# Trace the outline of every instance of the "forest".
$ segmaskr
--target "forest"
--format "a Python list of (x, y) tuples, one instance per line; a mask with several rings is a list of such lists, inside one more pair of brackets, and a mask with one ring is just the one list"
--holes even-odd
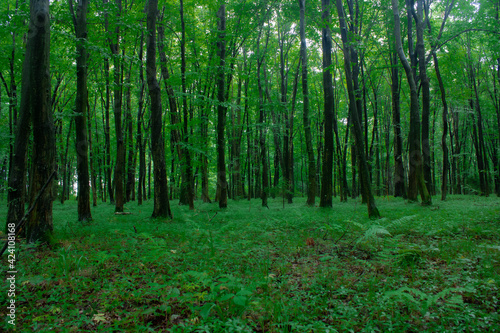
[(500, 0), (253, 0), (141, 0), (2, 0), (0, 10), (0, 216), (6, 223), (1, 232), (2, 264), (15, 280), (2, 282), (6, 287), (0, 299), (18, 307), (3, 309), (6, 330), (16, 323), (26, 330), (59, 331), (327, 332), (346, 331), (481, 331), (500, 321), (498, 297), (500, 266)]

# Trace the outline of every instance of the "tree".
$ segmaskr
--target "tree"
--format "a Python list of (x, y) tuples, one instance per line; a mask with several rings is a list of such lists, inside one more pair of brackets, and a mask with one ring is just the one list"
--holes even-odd
[(73, 0), (69, 0), (70, 9), (76, 36), (76, 46), (77, 50), (76, 61), (76, 66), (77, 86), (75, 112), (76, 149), (77, 155), (78, 193), (78, 221), (90, 221), (92, 218), (90, 207), (89, 160), (88, 161), (87, 118), (88, 93), (87, 90), (87, 54), (86, 50), (87, 30), (87, 22), (88, 0), (77, 0), (76, 16), (73, 7)]
[(172, 218), (172, 214), (170, 209), (167, 182), (164, 143), (164, 138), (162, 132), (162, 116), (161, 93), (160, 87), (156, 78), (156, 22), (158, 9), (158, 0), (149, 0), (147, 14), (147, 28), (146, 69), (147, 81), (151, 103), (151, 137), (152, 151), (154, 166), (154, 207), (152, 217), (157, 218), (163, 217)]
[(423, 175), (423, 162), (420, 143), (420, 125), (417, 87), (412, 68), (407, 60), (402, 47), (401, 36), (401, 27), (399, 13), (398, 0), (391, 0), (394, 19), (394, 34), (396, 42), (396, 49), (401, 62), (404, 68), (410, 90), (410, 116), (409, 151), (409, 165), (410, 163), (409, 177), (408, 199), (411, 201), (417, 201), (418, 192), (421, 196), (422, 204), (431, 205), (431, 197), (427, 189)]
[(357, 108), (358, 106), (356, 101), (355, 92), (351, 70), (351, 56), (350, 52), (351, 46), (348, 39), (344, 13), (341, 0), (336, 0), (336, 3), (340, 26), (343, 46), (344, 60), (344, 65), (349, 101), (349, 114), (352, 119), (355, 139), (357, 155), (361, 181), (361, 187), (367, 202), (368, 214), (370, 218), (379, 218), (380, 214), (376, 206), (374, 198), (371, 189), (370, 177), (366, 157), (364, 153), (364, 142), (359, 115)]
[(322, 0), (322, 17), (324, 25), (322, 29), (323, 64), (323, 84), (324, 106), (325, 136), (324, 157), (321, 186), (320, 207), (332, 207), (332, 184), (333, 164), (334, 146), (333, 137), (334, 115), (334, 95), (331, 70), (332, 62), (331, 52), (332, 48), (331, 34), (329, 26), (330, 22), (330, 13), (329, 9), (330, 5), (330, 0)]
[(308, 206), (314, 206), (317, 189), (316, 178), (316, 171), (313, 146), (312, 140), (310, 120), (309, 117), (309, 101), (308, 82), (307, 49), (305, 33), (305, 0), (299, 0), (300, 18), (300, 52), (302, 67), (302, 81), (303, 103), (303, 117), (305, 138), (308, 163), (308, 169), (307, 203)]
[[(110, 50), (113, 56), (114, 76), (113, 101), (113, 109), (115, 124), (116, 146), (116, 156), (114, 178), (114, 186), (115, 212), (123, 212), (125, 198), (124, 187), (124, 183), (125, 149), (122, 126), (122, 63), (120, 60), (119, 48), (120, 34), (120, 27), (117, 23), (113, 32), (108, 29), (109, 38), (108, 36)], [(118, 11), (117, 17), (120, 18), (122, 10), (122, 0), (114, 0)], [(106, 12), (106, 17), (109, 15)]]
[[(50, 49), (50, 25), (49, 0), (30, 0), (30, 21), (25, 59), (26, 69), (23, 73), (23, 80), (29, 80), (27, 93), (22, 96), (23, 101), (28, 104), (30, 110), (33, 129), (33, 149), (31, 159), (30, 184), (30, 190), (29, 194), (30, 202), (34, 207), (27, 221), (26, 236), (28, 244), (39, 241), (53, 243), (53, 230), (52, 209), (53, 195), (50, 180), (56, 169), (55, 160), (56, 155), (55, 144), (54, 125), (52, 117), (51, 100), (50, 63), (49, 59)], [(45, 191), (41, 191), (46, 181), (50, 181)]]
[(221, 208), (227, 208), (228, 186), (226, 175), (225, 152), (225, 133), (226, 107), (225, 103), (226, 99), (225, 88), (225, 55), (226, 51), (225, 44), (226, 16), (225, 4), (221, 4), (217, 13), (218, 20), (218, 41), (217, 39), (219, 61), (217, 84), (218, 88), (217, 95), (218, 102), (217, 109), (217, 186), (219, 206)]
[(194, 210), (194, 199), (192, 175), (191, 155), (188, 148), (189, 142), (189, 135), (188, 124), (189, 120), (188, 113), (187, 97), (186, 78), (186, 60), (185, 41), (186, 39), (185, 34), (184, 9), (183, 0), (180, 0), (181, 35), (181, 65), (182, 97), (183, 120), (182, 141), (182, 158), (183, 156), (181, 172), (182, 176), (180, 199), (180, 204), (188, 204), (190, 209)]

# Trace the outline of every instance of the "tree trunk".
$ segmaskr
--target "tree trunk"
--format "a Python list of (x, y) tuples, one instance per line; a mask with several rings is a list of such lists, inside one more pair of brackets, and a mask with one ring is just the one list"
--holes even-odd
[(172, 218), (169, 202), (165, 157), (164, 140), (162, 129), (162, 115), (161, 94), (160, 87), (156, 78), (156, 20), (157, 16), (158, 0), (149, 0), (147, 15), (147, 29), (148, 31), (146, 53), (146, 67), (147, 81), (151, 103), (151, 134), (152, 154), (154, 162), (154, 206), (152, 218)]
[(225, 5), (221, 5), (217, 13), (218, 21), (218, 56), (220, 60), (218, 71), (218, 75), (217, 84), (218, 88), (217, 99), (218, 99), (217, 112), (217, 187), (219, 206), (221, 208), (227, 208), (228, 190), (228, 184), (226, 178), (225, 149), (225, 120), (226, 116), (225, 95), (225, 59), (226, 47), (225, 42), (226, 16)]
[(138, 205), (142, 205), (144, 195), (143, 190), (145, 182), (146, 174), (145, 148), (143, 136), (142, 132), (144, 120), (143, 121), (144, 109), (144, 95), (145, 85), (143, 65), (143, 47), (144, 33), (141, 33), (139, 56), (140, 65), (139, 70), (140, 90), (139, 95), (138, 108), (137, 121), (136, 148), (139, 152), (139, 171), (137, 187), (137, 197)]
[(135, 175), (136, 150), (134, 149), (132, 109), (131, 104), (131, 83), (130, 79), (131, 71), (130, 67), (126, 79), (127, 85), (126, 94), (126, 108), (125, 129), (127, 134), (126, 147), (128, 149), (127, 158), (127, 173), (125, 185), (126, 203), (134, 199)]
[(76, 79), (77, 83), (75, 113), (76, 149), (77, 156), (78, 198), (78, 221), (91, 221), (92, 217), (90, 207), (90, 188), (88, 150), (87, 125), (87, 108), (88, 102), (87, 79), (87, 55), (85, 43), (87, 39), (87, 22), (88, 0), (78, 0), (75, 15), (73, 7), (73, 2), (69, 1), (77, 41), (76, 46), (77, 51), (76, 56)]
[[(9, 122), (13, 128), (11, 130), (14, 134), (14, 140), (9, 169), (8, 190), (7, 199), (8, 203), (7, 224), (17, 224), (23, 218), (24, 214), (26, 194), (26, 185), (27, 179), (26, 175), (27, 167), (27, 155), (28, 145), (31, 129), (31, 121), (32, 103), (30, 99), (30, 95), (33, 88), (31, 86), (32, 81), (31, 77), (32, 73), (32, 53), (39, 52), (35, 48), (35, 39), (29, 37), (23, 65), (21, 92), (21, 103), (18, 117), (14, 117), (15, 113), (14, 106), (16, 105), (11, 104), (9, 108)], [(11, 80), (11, 94), (9, 102), (14, 103), (15, 94)], [(38, 35), (37, 39), (44, 38)], [(13, 118), (17, 118), (16, 122)]]
[(183, 158), (184, 158), (181, 162), (181, 172), (182, 178), (180, 192), (180, 204), (187, 204), (192, 211), (194, 208), (194, 199), (192, 175), (192, 169), (190, 152), (188, 148), (189, 144), (189, 137), (188, 124), (189, 120), (188, 113), (187, 97), (186, 78), (185, 30), (183, 0), (180, 0), (181, 37), (181, 83), (183, 95), (182, 98), (183, 104), (183, 123), (182, 138), (183, 146), (182, 144)]
[(320, 207), (332, 207), (332, 187), (334, 144), (333, 139), (334, 105), (334, 95), (331, 70), (332, 62), (331, 52), (332, 46), (330, 27), (330, 0), (322, 0), (322, 18), (323, 22), (322, 35), (323, 65), (323, 81), (325, 136), (324, 137), (325, 142), (324, 146), (323, 163), (320, 200)]
[(422, 92), (422, 120), (421, 124), (423, 168), (423, 175), (429, 193), (434, 193), (434, 185), (432, 180), (431, 169), (430, 129), (430, 87), (429, 80), (427, 76), (424, 37), (424, 28), (425, 24), (424, 17), (424, 5), (423, 0), (417, 0), (417, 15), (418, 21), (416, 24), (416, 31), (417, 38), (416, 51), (418, 55), (419, 71), (419, 75)]
[(308, 163), (308, 170), (307, 199), (306, 204), (309, 206), (314, 206), (315, 202), (315, 198), (317, 190), (316, 177), (315, 173), (316, 173), (315, 161), (312, 140), (311, 128), (309, 116), (309, 101), (308, 84), (307, 51), (305, 32), (305, 0), (299, 0), (300, 16), (300, 38), (301, 42), (300, 47), (300, 52), (302, 67), (302, 81), (303, 103), (303, 115), (304, 131)]
[(412, 69), (405, 56), (402, 47), (400, 22), (398, 4), (398, 0), (392, 0), (392, 6), (395, 23), (394, 31), (395, 35), (397, 52), (405, 71), (410, 89), (410, 122), (409, 145), (409, 162), (410, 166), (409, 175), (409, 180), (408, 199), (416, 202), (419, 191), (422, 199), (422, 204), (427, 205), (431, 205), (431, 197), (427, 189), (423, 175), (423, 162), (420, 144), (420, 122), (417, 87)]
[(104, 63), (104, 67), (106, 86), (105, 112), (105, 122), (104, 126), (105, 142), (105, 173), (107, 181), (106, 184), (107, 189), (109, 198), (111, 204), (115, 204), (113, 186), (112, 182), (111, 153), (110, 128), (110, 93), (109, 62), (108, 58), (105, 58)]
[[(42, 188), (51, 178), (56, 169), (55, 159), (56, 155), (54, 129), (51, 108), (51, 89), (49, 56), (50, 52), (50, 25), (49, 0), (30, 0), (30, 25), (25, 56), (28, 60), (28, 77), (22, 77), (30, 81), (28, 93), (21, 98), (26, 99), (30, 109), (33, 129), (33, 146), (30, 179), (30, 206), (35, 205), (27, 221), (26, 234), (27, 242), (31, 243), (39, 241), (53, 243), (53, 230), (52, 209), (53, 197), (51, 181), (43, 192)], [(38, 196), (38, 202), (34, 203)]]
[(368, 167), (365, 154), (363, 133), (361, 127), (361, 123), (358, 113), (352, 74), (350, 61), (351, 59), (350, 48), (347, 34), (347, 30), (342, 3), (342, 0), (336, 0), (337, 11), (338, 11), (344, 55), (344, 64), (346, 76), (346, 80), (349, 98), (350, 108), (349, 106), (350, 116), (353, 122), (354, 133), (356, 146), (358, 152), (357, 156), (359, 160), (359, 163), (361, 187), (364, 193), (364, 197), (366, 198), (369, 218), (379, 218), (380, 214), (377, 208), (372, 194)]

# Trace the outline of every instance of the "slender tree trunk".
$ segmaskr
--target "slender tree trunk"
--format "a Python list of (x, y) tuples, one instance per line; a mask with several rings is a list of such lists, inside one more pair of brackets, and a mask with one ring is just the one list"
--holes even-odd
[(361, 123), (357, 109), (356, 100), (350, 61), (351, 57), (346, 25), (343, 8), (341, 0), (336, 0), (336, 4), (338, 13), (344, 52), (344, 64), (346, 76), (346, 80), (350, 105), (349, 109), (353, 124), (356, 146), (358, 153), (359, 163), (361, 186), (362, 189), (367, 202), (368, 214), (370, 218), (379, 218), (380, 214), (377, 208), (372, 194), (368, 167), (365, 154), (363, 135), (361, 127)]
[(300, 14), (300, 36), (301, 42), (300, 47), (300, 51), (302, 67), (302, 81), (303, 103), (303, 115), (304, 131), (308, 163), (308, 178), (307, 199), (306, 204), (309, 206), (314, 206), (315, 202), (315, 198), (317, 190), (316, 177), (315, 173), (316, 173), (315, 161), (312, 140), (311, 128), (309, 116), (309, 98), (308, 85), (307, 50), (305, 32), (305, 0), (299, 0)]
[(416, 31), (417, 38), (416, 51), (418, 55), (419, 71), (419, 75), (422, 92), (422, 120), (421, 124), (422, 142), (423, 172), (424, 178), (427, 188), (430, 193), (434, 193), (434, 185), (432, 180), (431, 167), (430, 131), (430, 87), (429, 80), (427, 76), (427, 69), (425, 53), (424, 34), (424, 28), (425, 24), (424, 15), (424, 0), (417, 0), (417, 15), (418, 21), (416, 24)]
[(145, 182), (146, 170), (145, 152), (145, 148), (142, 130), (144, 121), (143, 119), (144, 111), (144, 97), (145, 85), (143, 65), (143, 47), (144, 33), (141, 33), (139, 56), (140, 65), (139, 70), (139, 78), (140, 82), (138, 106), (137, 123), (136, 148), (139, 152), (139, 171), (137, 187), (137, 197), (138, 205), (142, 205), (143, 201), (143, 190)]
[[(116, 148), (116, 157), (114, 177), (115, 210), (117, 212), (123, 212), (125, 198), (124, 193), (124, 177), (125, 153), (125, 149), (122, 126), (122, 63), (119, 56), (119, 42), (120, 30), (118, 24), (113, 33), (108, 29), (110, 50), (113, 55), (114, 77), (113, 100), (113, 109), (115, 124)], [(118, 17), (121, 17), (122, 4), (122, 0), (115, 0), (118, 11)]]
[[(27, 243), (31, 243), (39, 241), (53, 243), (53, 231), (52, 208), (53, 198), (52, 183), (53, 175), (56, 171), (56, 151), (54, 129), (51, 107), (51, 98), (50, 63), (49, 59), (50, 49), (50, 25), (49, 0), (30, 0), (30, 33), (28, 37), (26, 53), (29, 64), (28, 78), (22, 78), (30, 80), (29, 93), (21, 98), (28, 100), (31, 111), (33, 130), (33, 147), (30, 177), (30, 205), (35, 205), (27, 221), (26, 232)], [(49, 181), (48, 186), (42, 191), (43, 186)], [(38, 202), (34, 203), (38, 196)]]
[(225, 149), (225, 120), (226, 116), (225, 95), (225, 64), (226, 44), (225, 40), (226, 20), (226, 14), (225, 5), (221, 5), (217, 13), (218, 20), (218, 56), (220, 60), (218, 71), (218, 77), (217, 82), (218, 90), (217, 97), (218, 101), (217, 112), (217, 171), (217, 187), (219, 206), (221, 208), (227, 208), (228, 190), (228, 184), (226, 178)]
[(183, 146), (182, 144), (183, 157), (181, 171), (182, 176), (180, 198), (180, 204), (187, 204), (192, 211), (194, 208), (194, 196), (193, 189), (191, 157), (190, 152), (187, 148), (189, 144), (189, 137), (188, 124), (189, 120), (188, 113), (187, 97), (186, 78), (185, 30), (183, 0), (180, 0), (181, 35), (181, 81), (183, 96), (182, 95), (183, 107), (183, 123), (182, 138)]
[(130, 79), (131, 71), (130, 67), (126, 79), (127, 83), (126, 98), (126, 111), (125, 128), (127, 133), (126, 148), (128, 149), (127, 158), (127, 175), (125, 184), (126, 202), (134, 200), (135, 174), (136, 150), (134, 149), (132, 109), (131, 104), (131, 83)]
[[(17, 224), (23, 218), (24, 214), (26, 194), (26, 185), (27, 179), (26, 175), (27, 167), (27, 153), (30, 133), (31, 131), (31, 121), (32, 103), (30, 99), (30, 95), (32, 90), (32, 81), (31, 77), (32, 73), (32, 53), (37, 51), (34, 46), (35, 40), (33, 37), (28, 39), (29, 43), (26, 50), (23, 66), (21, 90), (21, 103), (19, 111), (19, 116), (15, 118), (15, 104), (9, 105), (9, 117), (10, 131), (14, 133), (14, 139), (9, 168), (8, 191), (7, 198), (8, 204), (7, 225), (12, 224)], [(9, 102), (14, 103), (15, 92), (14, 87), (16, 81), (11, 81), (10, 97)], [(11, 68), (13, 71), (13, 63)]]
[(107, 181), (107, 185), (106, 183), (109, 199), (111, 204), (115, 203), (114, 197), (114, 193), (112, 181), (111, 152), (110, 127), (110, 91), (109, 62), (108, 58), (105, 58), (104, 63), (104, 67), (106, 86), (105, 116), (105, 124), (104, 128), (105, 136), (105, 162), (106, 160), (105, 172)]
[(87, 22), (88, 0), (78, 0), (75, 15), (73, 7), (73, 1), (69, 1), (75, 30), (77, 43), (76, 44), (77, 53), (76, 60), (76, 78), (77, 84), (75, 114), (76, 147), (77, 159), (78, 193), (78, 221), (92, 221), (90, 206), (90, 188), (88, 150), (87, 125), (88, 100), (87, 81), (87, 55), (85, 43), (87, 39)]
[(392, 113), (392, 117), (394, 133), (394, 197), (402, 197), (406, 200), (406, 193), (405, 176), (402, 150), (403, 152), (403, 142), (401, 129), (400, 112), (400, 98), (399, 77), (399, 73), (397, 61), (397, 52), (394, 52), (391, 58), (391, 77)]
[(399, 58), (404, 67), (410, 89), (410, 122), (409, 145), (409, 162), (410, 166), (409, 175), (409, 180), (408, 199), (416, 202), (419, 191), (422, 199), (422, 204), (431, 205), (431, 197), (427, 189), (423, 175), (423, 162), (420, 144), (420, 122), (417, 87), (412, 69), (405, 56), (402, 48), (401, 35), (400, 20), (397, 0), (392, 0), (392, 6), (395, 23), (394, 29), (396, 42), (396, 47)]
[[(92, 205), (93, 207), (97, 206), (97, 176), (94, 167), (95, 163), (92, 141), (91, 131), (92, 125), (92, 120), (91, 113), (87, 111), (87, 136), (88, 140), (89, 158), (90, 178), (91, 182), (92, 196)], [(97, 102), (97, 94), (94, 100), (94, 109), (93, 114), (96, 114), (95, 110)], [(87, 108), (90, 112), (90, 107), (88, 104)], [(97, 136), (97, 131), (96, 134)]]
[(146, 68), (148, 88), (151, 101), (151, 134), (152, 152), (154, 163), (154, 206), (152, 218), (172, 218), (169, 202), (165, 157), (164, 140), (162, 129), (162, 115), (161, 94), (160, 87), (156, 78), (156, 21), (158, 9), (158, 0), (149, 0), (147, 15), (147, 30), (148, 30), (146, 54)]
[(325, 134), (324, 159), (321, 184), (320, 207), (332, 207), (332, 187), (334, 144), (333, 139), (334, 105), (334, 95), (331, 70), (332, 62), (331, 52), (332, 46), (330, 27), (330, 0), (322, 0), (322, 18), (323, 22), (322, 35), (323, 61), (323, 80), (324, 110)]

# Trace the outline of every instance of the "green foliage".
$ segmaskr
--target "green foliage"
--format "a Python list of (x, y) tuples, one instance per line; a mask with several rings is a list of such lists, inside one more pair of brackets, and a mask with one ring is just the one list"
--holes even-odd
[[(408, 205), (399, 199), (378, 200), (387, 217), (376, 221), (369, 220), (362, 205), (354, 203), (335, 203), (332, 210), (307, 208), (303, 199), (282, 209), (282, 200), (270, 200), (268, 208), (262, 208), (258, 200), (234, 202), (230, 210), (218, 210), (215, 205), (199, 203), (195, 212), (173, 204), (174, 221), (149, 219), (152, 202), (136, 207), (133, 202), (127, 205), (132, 215), (114, 215), (112, 205), (102, 204), (93, 210), (94, 222), (83, 225), (74, 221), (75, 201), (54, 205), (55, 231), (61, 242), (57, 250), (21, 245), (19, 250), (17, 296), (17, 328), (22, 331), (115, 331), (224, 332), (265, 332), (424, 331), (484, 331), (498, 324), (500, 257), (499, 206), (496, 198), (488, 198), (451, 196), (439, 209)], [(0, 300), (3, 304), (6, 296), (2, 292)]]

